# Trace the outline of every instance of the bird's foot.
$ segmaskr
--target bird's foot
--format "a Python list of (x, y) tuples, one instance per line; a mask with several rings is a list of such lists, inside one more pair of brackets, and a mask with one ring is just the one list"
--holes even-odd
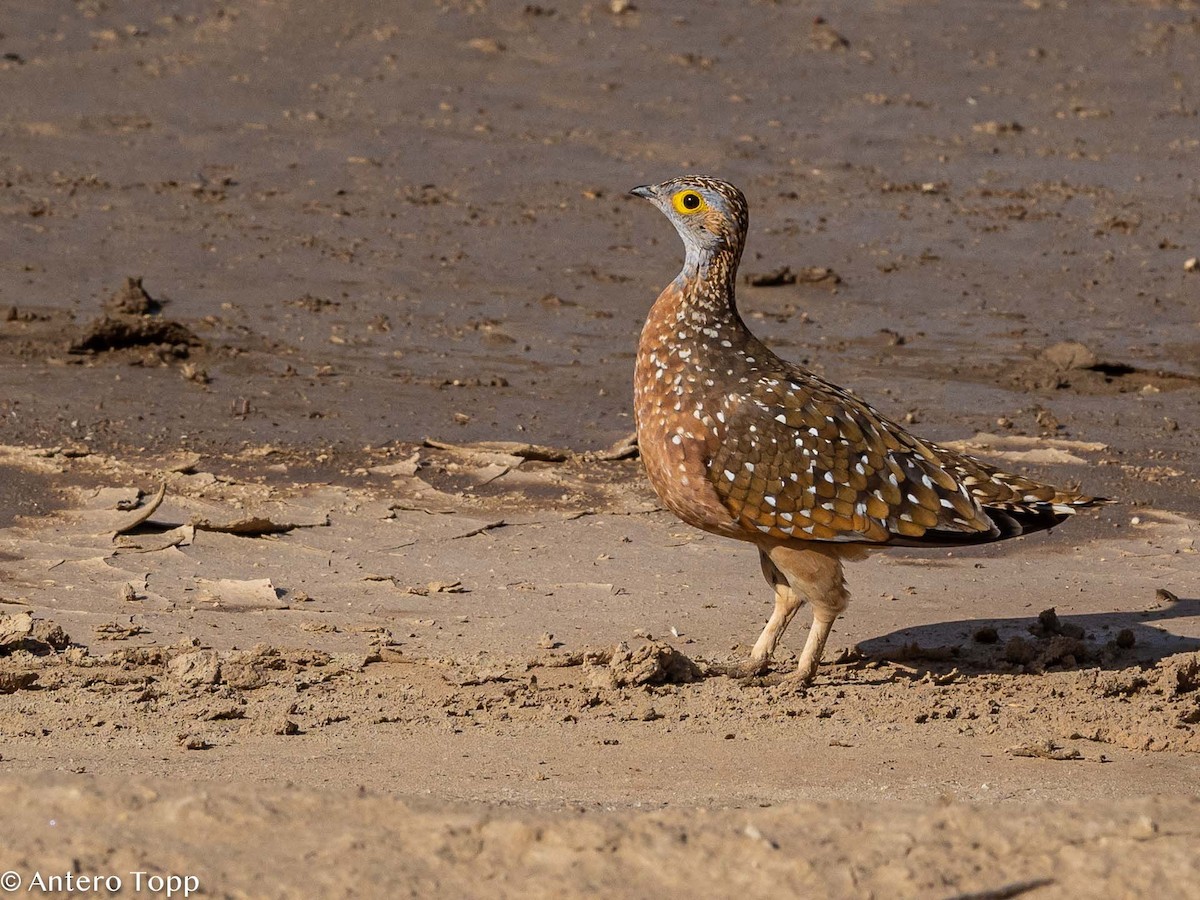
[(784, 693), (794, 693), (801, 696), (806, 695), (811, 679), (796, 678), (793, 673), (773, 671), (766, 671), (761, 674), (744, 676), (738, 679), (741, 685), (745, 687), (775, 688)]
[(780, 682), (789, 686), (798, 687), (806, 687), (811, 684), (816, 674), (818, 668), (819, 662), (815, 661), (811, 662), (806, 662), (803, 658), (797, 668), (791, 672), (785, 674)]
[(768, 671), (770, 659), (756, 659), (752, 657), (737, 662), (723, 663), (709, 663), (707, 674), (712, 675), (724, 676), (735, 679), (744, 679), (755, 678), (763, 675)]

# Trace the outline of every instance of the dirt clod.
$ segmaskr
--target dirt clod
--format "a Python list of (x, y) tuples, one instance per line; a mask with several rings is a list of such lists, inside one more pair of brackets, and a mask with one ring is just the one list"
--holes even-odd
[(1172, 694), (1177, 695), (1188, 694), (1200, 688), (1200, 654), (1195, 654), (1189, 657), (1164, 664), (1164, 671), (1166, 675), (1166, 680)]
[(67, 650), (72, 638), (56, 623), (47, 619), (37, 618), (28, 613), (19, 613), (15, 615), (0, 615), (0, 656), (20, 649), (35, 655), (42, 655)]
[(1018, 665), (1025, 665), (1033, 661), (1036, 655), (1035, 647), (1027, 640), (1019, 636), (1014, 636), (1006, 643), (1003, 656), (1008, 662)]
[(750, 273), (745, 276), (745, 282), (749, 285), (755, 287), (771, 287), (791, 285), (796, 283), (797, 277), (788, 266), (783, 266), (766, 273)]
[(649, 641), (631, 649), (626, 643), (620, 643), (614, 649), (608, 666), (616, 686), (635, 686), (661, 684), (684, 684), (701, 679), (700, 670), (694, 661), (666, 643)]
[(183, 686), (201, 686), (215, 684), (220, 676), (220, 658), (215, 650), (203, 649), (182, 654), (171, 659), (167, 666), (167, 672)]
[(142, 316), (155, 314), (161, 311), (162, 306), (161, 302), (150, 296), (144, 287), (142, 277), (126, 277), (124, 285), (104, 301), (103, 308), (107, 313), (124, 316)]
[(39, 677), (37, 673), (29, 672), (0, 672), (0, 694), (9, 694), (29, 688), (36, 683)]
[(1008, 748), (1007, 753), (1015, 757), (1025, 757), (1046, 759), (1059, 761), (1076, 760), (1083, 758), (1079, 750), (1072, 748), (1065, 748), (1049, 740), (1043, 740)]
[(1061, 625), (1054, 608), (1049, 608), (1039, 613), (1037, 624), (1030, 626), (1030, 632), (1040, 637), (1062, 634)]
[(185, 358), (192, 348), (202, 346), (202, 342), (192, 331), (182, 324), (168, 320), (150, 317), (105, 316), (91, 323), (81, 335), (70, 343), (69, 352), (77, 354), (102, 352), (154, 345), (165, 345), (171, 349), (171, 354), (178, 358)]
[(188, 733), (183, 733), (178, 738), (178, 742), (180, 746), (187, 750), (206, 750), (211, 749), (213, 745), (204, 736)]
[(0, 615), (0, 650), (13, 648), (21, 644), (31, 632), (33, 625), (33, 616), (29, 613), (19, 613), (14, 615)]

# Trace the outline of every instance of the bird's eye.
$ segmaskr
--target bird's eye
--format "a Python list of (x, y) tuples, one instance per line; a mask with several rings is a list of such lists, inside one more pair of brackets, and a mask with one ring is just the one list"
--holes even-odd
[(672, 197), (672, 203), (677, 212), (684, 214), (689, 214), (694, 213), (706, 208), (706, 203), (699, 193), (693, 190), (685, 190), (677, 193)]

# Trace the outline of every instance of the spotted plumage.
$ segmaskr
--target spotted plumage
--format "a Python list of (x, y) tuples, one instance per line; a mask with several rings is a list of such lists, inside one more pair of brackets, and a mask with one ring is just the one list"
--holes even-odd
[(943, 546), (991, 542), (1053, 527), (1077, 510), (1103, 501), (1003, 472), (983, 462), (916, 437), (849, 392), (774, 354), (746, 328), (735, 307), (733, 286), (748, 227), (747, 201), (735, 186), (709, 177), (686, 177), (632, 190), (664, 211), (684, 240), (684, 268), (654, 304), (641, 335), (635, 373), (635, 406), (639, 444), (650, 481), (667, 507), (692, 526), (759, 545), (764, 574), (776, 590), (776, 610), (743, 671), (763, 670), (792, 615), (806, 599), (814, 605), (814, 625), (796, 674), (807, 681), (815, 672), (831, 624), (847, 603), (840, 562), (876, 545)]

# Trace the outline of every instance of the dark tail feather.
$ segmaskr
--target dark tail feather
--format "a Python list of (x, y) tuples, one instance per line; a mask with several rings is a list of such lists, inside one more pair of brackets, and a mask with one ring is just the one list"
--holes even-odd
[(1051, 529), (1071, 517), (1072, 513), (1068, 512), (1055, 511), (1051, 505), (1046, 507), (1013, 509), (984, 508), (988, 515), (1002, 532), (993, 540), (1002, 540), (1040, 531)]
[(900, 546), (923, 547), (946, 547), (975, 545), (995, 542), (1050, 529), (1060, 524), (1072, 516), (1077, 509), (1087, 508), (1112, 503), (1111, 499), (1100, 497), (1080, 497), (1068, 503), (1042, 503), (1016, 507), (984, 506), (985, 511), (996, 527), (992, 532), (967, 533), (931, 530), (919, 538), (896, 538), (890, 543)]

